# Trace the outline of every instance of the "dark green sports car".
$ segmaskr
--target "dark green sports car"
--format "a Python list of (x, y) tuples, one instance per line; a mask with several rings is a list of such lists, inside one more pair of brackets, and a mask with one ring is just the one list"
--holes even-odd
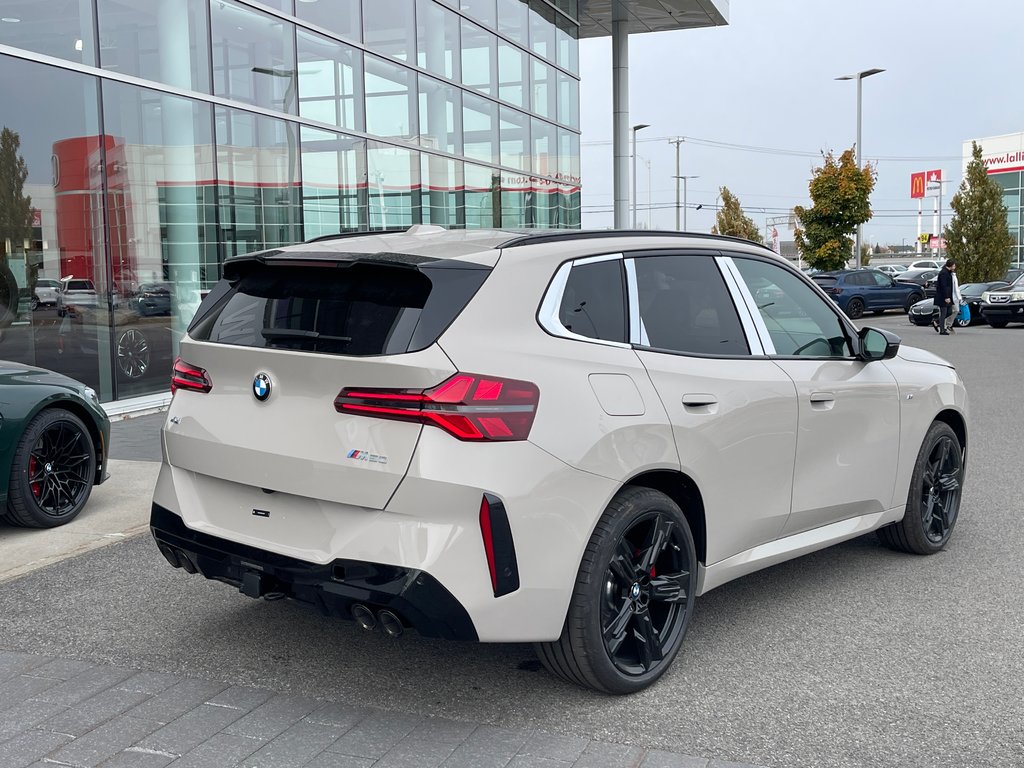
[(53, 527), (67, 523), (79, 514), (89, 498), (92, 487), (105, 479), (110, 423), (93, 390), (80, 382), (57, 373), (14, 362), (0, 361), (0, 521), (26, 527)]

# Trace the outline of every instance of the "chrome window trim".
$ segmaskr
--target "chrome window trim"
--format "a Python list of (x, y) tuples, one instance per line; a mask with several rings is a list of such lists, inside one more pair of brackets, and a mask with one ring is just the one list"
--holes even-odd
[(549, 285), (538, 312), (538, 322), (545, 331), (556, 337), (626, 349), (632, 349), (630, 342), (618, 342), (594, 338), (573, 333), (564, 327), (559, 318), (559, 310), (570, 272), (574, 267), (615, 260), (621, 261), (623, 257), (621, 253), (616, 253), (582, 258), (563, 263), (556, 272)]
[(732, 256), (724, 255), (716, 258), (717, 262), (731, 289), (735, 291), (741, 300), (740, 304), (745, 311), (740, 312), (741, 321), (745, 330), (748, 334), (748, 343), (751, 347), (751, 354), (756, 354), (753, 349), (753, 343), (756, 338), (764, 356), (775, 356), (777, 353), (770, 335), (754, 299), (733, 260)]
[(628, 299), (629, 325), (629, 338), (630, 344), (646, 346), (650, 346), (646, 331), (641, 318), (639, 302), (637, 276), (636, 271), (635, 258), (624, 258)]

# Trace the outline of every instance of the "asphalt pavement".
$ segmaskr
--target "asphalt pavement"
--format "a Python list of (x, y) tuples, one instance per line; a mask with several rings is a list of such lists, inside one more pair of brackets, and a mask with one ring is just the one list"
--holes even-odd
[[(1020, 640), (1024, 619), (1024, 574), (1018, 563), (1024, 540), (1020, 434), (1024, 327), (971, 327), (947, 338), (908, 324), (904, 314), (890, 313), (861, 323), (896, 330), (907, 343), (933, 350), (958, 364), (971, 398), (969, 474), (957, 528), (947, 550), (928, 559), (888, 552), (870, 535), (740, 579), (700, 598), (682, 651), (666, 678), (633, 697), (603, 697), (560, 682), (541, 669), (528, 646), (451, 643), (407, 635), (394, 642), (286, 601), (252, 601), (226, 586), (170, 569), (145, 534), (51, 565), (0, 585), (0, 763), (14, 738), (77, 757), (69, 765), (283, 765), (707, 766), (709, 759), (772, 766), (1009, 766), (1024, 764), (1024, 660)], [(123, 708), (93, 730), (115, 730), (112, 721), (150, 732), (91, 763), (53, 733), (85, 739), (28, 716), (54, 701), (69, 709), (112, 711), (75, 691), (118, 699), (135, 670), (203, 688), (188, 711), (156, 703), (131, 715)], [(151, 735), (167, 728), (175, 735), (216, 706), (215, 697), (240, 689), (260, 691), (243, 699), (282, 700), (260, 715), (241, 711), (231, 724), (285, 710), (296, 718), (250, 754), (282, 738), (275, 749), (203, 764), (193, 752), (209, 744), (230, 744), (240, 726), (228, 724), (187, 753), (195, 737), (154, 749)], [(159, 414), (116, 423), (112, 448), (115, 458), (159, 458)], [(314, 759), (281, 746), (328, 724), (317, 712), (327, 706), (356, 708), (368, 717), (316, 738), (332, 740)], [(359, 724), (396, 742), (381, 754), (356, 754), (346, 743), (360, 743)], [(13, 738), (2, 729), (11, 720), (24, 724)], [(77, 684), (58, 679), (53, 668), (80, 679)], [(93, 678), (116, 681), (96, 693)]]

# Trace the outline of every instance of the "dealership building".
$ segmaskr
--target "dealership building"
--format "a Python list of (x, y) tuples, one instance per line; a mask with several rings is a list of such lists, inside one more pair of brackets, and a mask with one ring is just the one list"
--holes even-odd
[[(218, 280), (225, 257), (343, 232), (398, 229), (421, 223), (454, 228), (572, 228), (580, 226), (579, 38), (612, 37), (613, 69), (587, 75), (612, 81), (616, 189), (625, 189), (628, 127), (628, 43), (636, 33), (727, 24), (728, 0), (16, 0), (0, 2), (0, 178), (14, 178), (14, 188), (0, 192), (0, 358), (58, 370), (92, 385), (113, 410), (166, 401), (176, 344), (203, 294)], [(41, 286), (72, 277), (79, 290), (69, 308), (48, 306)]]
[(972, 157), (972, 145), (975, 141), (982, 149), (982, 159), (989, 176), (999, 184), (1003, 191), (1003, 202), (1007, 209), (1008, 226), (1013, 239), (1014, 247), (1011, 264), (1018, 267), (1024, 265), (1024, 221), (1022, 217), (1024, 182), (1024, 133), (1011, 134), (965, 141), (963, 145), (963, 162), (964, 170)]

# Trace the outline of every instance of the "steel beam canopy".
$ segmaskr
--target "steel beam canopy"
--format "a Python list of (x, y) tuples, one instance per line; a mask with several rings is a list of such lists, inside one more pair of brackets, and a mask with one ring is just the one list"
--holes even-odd
[[(628, 16), (628, 34), (728, 25), (729, 0), (621, 0)], [(580, 39), (608, 36), (612, 34), (614, 0), (579, 0)]]

